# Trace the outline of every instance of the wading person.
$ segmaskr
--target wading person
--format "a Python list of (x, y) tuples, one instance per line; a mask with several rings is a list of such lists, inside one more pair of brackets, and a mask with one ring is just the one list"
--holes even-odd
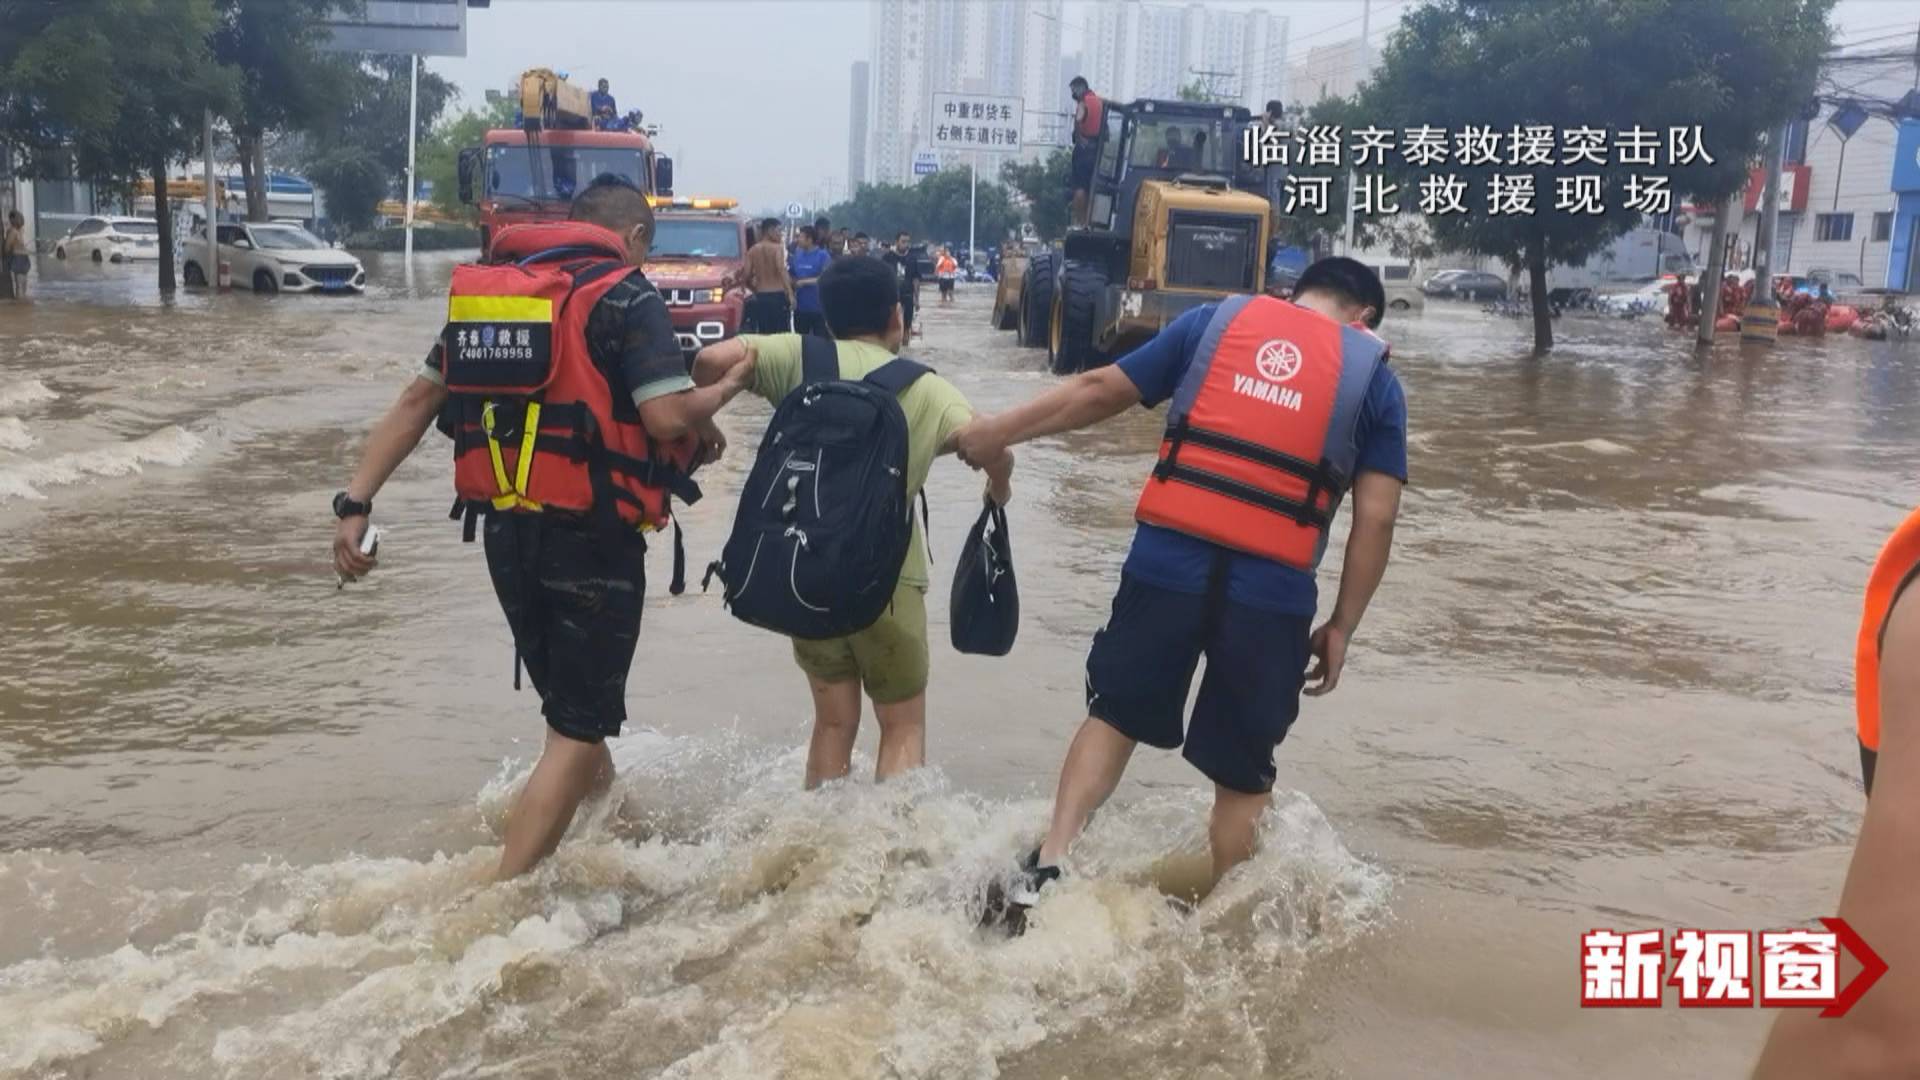
[(548, 731), (542, 755), (510, 809), (498, 874), (504, 878), (524, 872), (555, 849), (583, 799), (612, 782), (612, 758), (603, 741), (618, 734), (625, 717), (625, 685), (637, 641), (645, 582), (643, 531), (667, 524), (672, 496), (692, 500), (691, 470), (725, 445), (710, 417), (742, 384), (734, 379), (696, 390), (691, 383), (662, 298), (638, 269), (654, 236), (654, 217), (644, 194), (623, 181), (602, 179), (575, 198), (568, 222), (513, 226), (493, 239), (491, 265), (456, 269), (446, 328), (420, 373), (372, 430), (360, 465), (335, 501), (334, 564), (343, 581), (371, 572), (375, 560), (361, 552), (374, 496), (438, 417), (455, 440), (455, 486), (471, 540), (476, 514), (484, 517), (485, 557), (518, 654), (541, 700)]
[(782, 242), (782, 229), (778, 218), (765, 218), (760, 223), (755, 241), (747, 254), (744, 272), (745, 282), (750, 292), (743, 309), (743, 330), (764, 334), (788, 332), (792, 327), (794, 288), (788, 271), (787, 254)]
[(910, 342), (913, 335), (918, 292), (922, 277), (919, 259), (912, 249), (911, 233), (902, 231), (897, 234), (894, 245), (883, 256), (884, 261), (894, 269), (898, 288), (898, 301), (901, 306), (904, 330), (903, 342)]
[(0, 276), (9, 289), (9, 295), (14, 299), (23, 300), (27, 298), (28, 280), (31, 264), (25, 233), (25, 219), (22, 212), (16, 209), (8, 212), (4, 229), (0, 231)]
[(1091, 90), (1088, 81), (1081, 75), (1070, 80), (1070, 94), (1076, 103), (1072, 131), (1072, 148), (1070, 160), (1071, 223), (1083, 227), (1088, 224), (1089, 194), (1097, 160), (1097, 141), (1104, 123), (1104, 105), (1100, 97)]
[[(1883, 548), (1870, 575), (1856, 646), (1856, 719), (1867, 805), (1836, 912), (1888, 965), (1888, 970), (1843, 1016), (1828, 1019), (1809, 1009), (1785, 1009), (1776, 1021), (1755, 1073), (1756, 1080), (1912, 1076), (1920, 1059), (1920, 1031), (1912, 1021), (1920, 1003), (1920, 931), (1912, 918), (1915, 894), (1920, 892), (1920, 588), (1911, 587), (1920, 576), (1920, 509), (1906, 519)], [(1853, 979), (1858, 967), (1844, 962), (1836, 969), (1836, 990)]]
[[(799, 335), (743, 336), (702, 348), (695, 360), (694, 382), (713, 386), (744, 378), (752, 392), (778, 404), (803, 383), (825, 378), (865, 380), (896, 396), (906, 419), (905, 487), (911, 534), (890, 600), (876, 621), (855, 633), (822, 640), (793, 639), (794, 659), (807, 679), (816, 712), (804, 778), (807, 788), (848, 775), (862, 711), (862, 688), (872, 701), (880, 732), (875, 779), (883, 780), (924, 763), (926, 698), (929, 660), (925, 598), (928, 581), (926, 542), (911, 508), (936, 457), (954, 451), (956, 435), (973, 417), (972, 408), (958, 390), (936, 374), (917, 374), (894, 362), (907, 337), (893, 269), (873, 257), (848, 256), (826, 269), (818, 285), (833, 342)], [(1010, 495), (1011, 454), (1004, 452), (978, 459), (989, 475), (988, 496), (1003, 505)], [(820, 466), (806, 461), (808, 483), (820, 482)], [(729, 575), (729, 589), (745, 586)]]
[(796, 250), (788, 256), (788, 268), (794, 291), (793, 331), (797, 333), (830, 338), (819, 295), (818, 280), (832, 259), (831, 255), (819, 245), (822, 234), (817, 226), (803, 226), (799, 231)]
[[(1087, 372), (1008, 412), (979, 420), (958, 436), (963, 460), (993, 459), (1015, 443), (1094, 425), (1134, 405), (1170, 402), (1167, 436), (1135, 510), (1138, 525), (1107, 626), (1096, 635), (1087, 662), (1087, 717), (1072, 741), (1060, 776), (1050, 828), (1008, 897), (1015, 928), (1094, 811), (1112, 794), (1137, 743), (1176, 749), (1216, 785), (1209, 834), (1215, 879), (1253, 853), (1257, 818), (1267, 806), (1276, 774), (1273, 754), (1297, 715), (1300, 694), (1323, 695), (1338, 686), (1348, 645), (1385, 571), (1406, 470), (1405, 398), (1379, 338), (1350, 324), (1377, 326), (1386, 301), (1379, 278), (1357, 261), (1333, 257), (1307, 268), (1291, 301), (1266, 296), (1237, 298), (1185, 312), (1145, 345), (1106, 368)], [(1332, 617), (1315, 630), (1316, 570), (1342, 497), (1351, 497), (1353, 517)], [(1183, 734), (1183, 714), (1195, 668), (1204, 655), (1207, 669)]]
[(958, 263), (947, 248), (941, 247), (935, 266), (936, 279), (938, 283), (941, 307), (951, 307), (959, 269)]

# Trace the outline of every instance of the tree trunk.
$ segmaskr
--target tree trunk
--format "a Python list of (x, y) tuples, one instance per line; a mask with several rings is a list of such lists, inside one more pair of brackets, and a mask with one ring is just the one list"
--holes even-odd
[(1536, 355), (1550, 351), (1553, 344), (1550, 303), (1547, 286), (1545, 240), (1542, 230), (1536, 230), (1533, 242), (1529, 244), (1527, 252), (1530, 293), (1534, 324), (1534, 351)]
[(161, 293), (171, 295), (176, 290), (174, 241), (172, 214), (169, 202), (165, 158), (157, 156), (152, 167), (156, 225), (158, 232), (158, 282)]
[(251, 222), (264, 222), (270, 219), (267, 197), (267, 180), (265, 175), (263, 137), (257, 132), (235, 132), (236, 149), (241, 169), (246, 199), (247, 219)]

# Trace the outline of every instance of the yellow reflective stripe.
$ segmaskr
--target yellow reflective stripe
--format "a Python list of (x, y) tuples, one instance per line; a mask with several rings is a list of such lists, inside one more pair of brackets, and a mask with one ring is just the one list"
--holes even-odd
[(449, 322), (551, 322), (553, 317), (553, 303), (550, 298), (518, 296), (476, 296), (460, 295), (449, 298)]
[(516, 480), (513, 490), (524, 498), (528, 491), (528, 480), (535, 453), (535, 444), (538, 431), (541, 406), (539, 402), (534, 401), (527, 404), (523, 421), (522, 441), (518, 458)]

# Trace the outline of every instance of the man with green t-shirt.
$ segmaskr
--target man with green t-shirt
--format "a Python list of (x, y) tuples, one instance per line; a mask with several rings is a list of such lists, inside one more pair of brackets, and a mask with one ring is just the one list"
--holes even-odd
[[(929, 582), (925, 540), (917, 520), (891, 606), (872, 626), (841, 639), (793, 641), (795, 661), (807, 676), (814, 701), (815, 720), (806, 769), (806, 787), (847, 776), (860, 719), (862, 686), (873, 702), (881, 733), (875, 778), (882, 780), (925, 763), (925, 700), (929, 663), (925, 593)], [(825, 317), (836, 344), (841, 377), (856, 380), (893, 359), (906, 338), (894, 270), (877, 258), (851, 255), (832, 263), (820, 276), (818, 286)], [(751, 368), (747, 389), (776, 405), (802, 383), (802, 337), (791, 334), (745, 335), (703, 348), (696, 357), (692, 379), (700, 386), (712, 385), (743, 364)], [(899, 395), (909, 432), (907, 492), (910, 501), (922, 489), (934, 458), (955, 450), (958, 433), (973, 420), (973, 408), (953, 385), (937, 375), (925, 375)], [(1011, 454), (982, 465), (989, 477), (988, 497), (1003, 505), (1010, 497)]]

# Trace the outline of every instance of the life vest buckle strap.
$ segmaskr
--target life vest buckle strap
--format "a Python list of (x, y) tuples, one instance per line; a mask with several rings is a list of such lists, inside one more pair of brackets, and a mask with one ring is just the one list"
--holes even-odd
[(1303, 526), (1324, 531), (1331, 526), (1331, 514), (1315, 506), (1284, 498), (1234, 479), (1187, 465), (1176, 465), (1169, 468), (1167, 479), (1182, 483), (1273, 512), (1293, 520)]

